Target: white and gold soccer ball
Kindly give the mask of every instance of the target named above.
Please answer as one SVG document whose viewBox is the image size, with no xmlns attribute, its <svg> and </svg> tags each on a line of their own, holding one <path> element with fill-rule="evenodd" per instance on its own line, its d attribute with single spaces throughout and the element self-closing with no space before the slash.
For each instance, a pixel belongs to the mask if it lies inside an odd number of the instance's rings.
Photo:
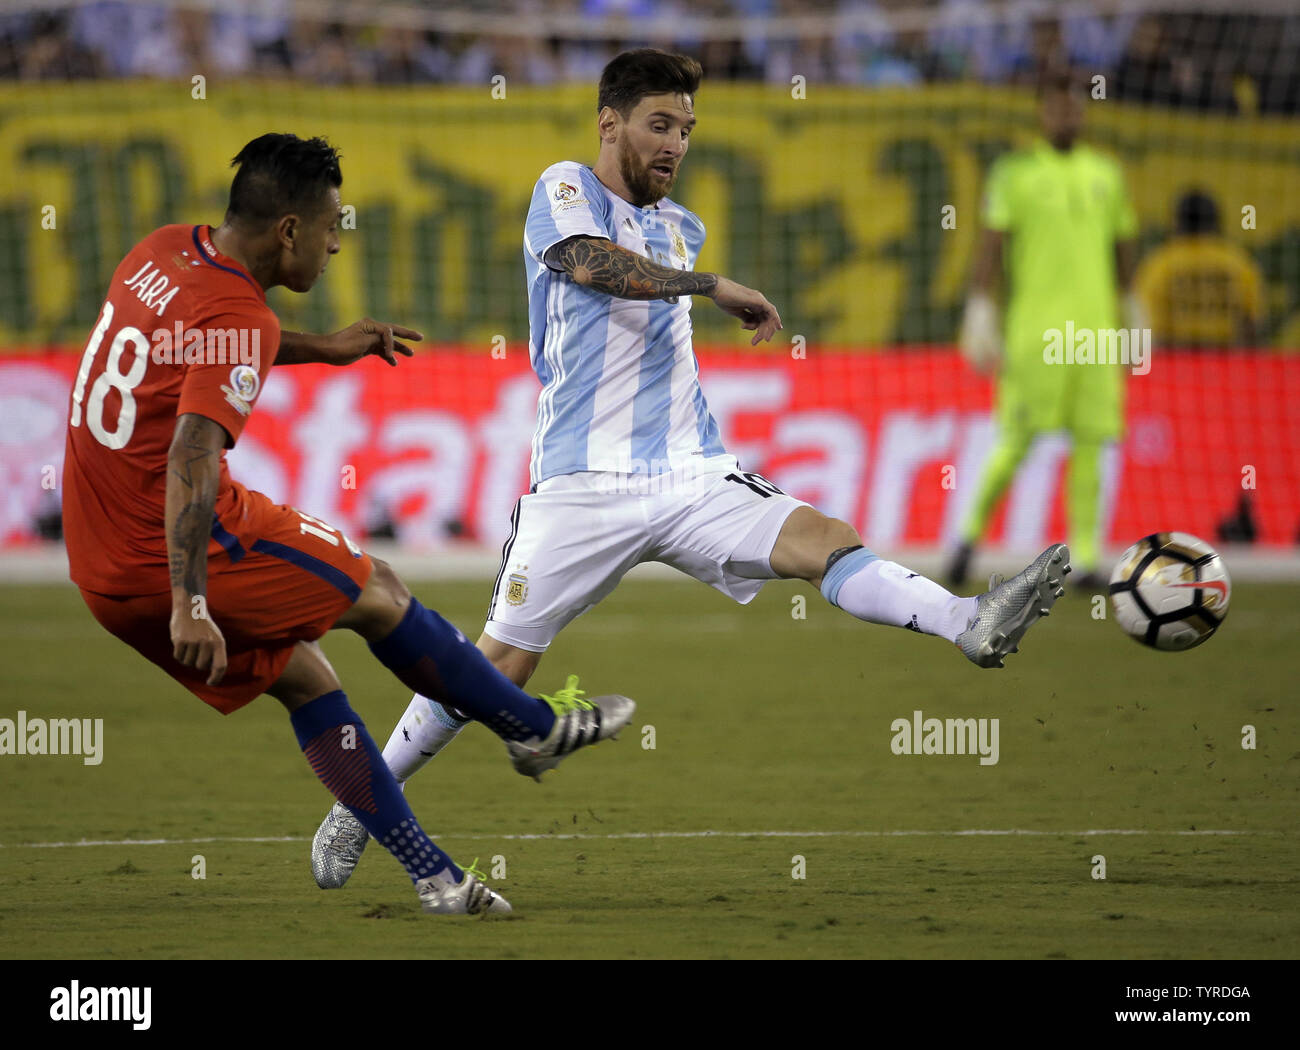
<svg viewBox="0 0 1300 1050">
<path fill-rule="evenodd" d="M 1179 651 L 1202 644 L 1216 631 L 1227 615 L 1231 588 L 1230 579 L 1222 558 L 1212 547 L 1197 537 L 1183 532 L 1161 532 L 1144 537 L 1122 554 L 1111 575 L 1109 591 L 1115 618 L 1124 631 L 1139 642 L 1160 650 Z"/>
</svg>

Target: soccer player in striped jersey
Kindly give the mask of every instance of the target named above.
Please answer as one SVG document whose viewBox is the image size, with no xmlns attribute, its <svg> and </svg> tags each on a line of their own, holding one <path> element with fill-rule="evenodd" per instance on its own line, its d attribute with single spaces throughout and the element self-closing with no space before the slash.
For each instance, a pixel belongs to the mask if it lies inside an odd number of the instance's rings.
<svg viewBox="0 0 1300 1050">
<path fill-rule="evenodd" d="M 480 648 L 514 683 L 527 683 L 552 639 L 566 624 L 601 601 L 633 566 L 646 560 L 664 562 L 746 604 L 768 579 L 803 579 L 818 587 L 830 603 L 863 620 L 945 637 L 980 667 L 997 666 L 1062 592 L 1069 550 L 1056 543 L 1016 577 L 979 598 L 963 598 L 865 548 L 855 529 L 784 493 L 728 455 L 701 388 L 691 337 L 692 296 L 704 297 L 739 320 L 756 345 L 782 328 L 778 310 L 760 293 L 714 273 L 693 270 L 706 234 L 701 219 L 669 198 L 696 124 L 694 102 L 702 68 L 688 57 L 645 48 L 617 55 L 602 72 L 597 103 L 598 157 L 593 167 L 569 160 L 548 167 L 535 186 L 524 232 L 532 363 L 542 384 L 532 451 L 530 491 L 516 505 Z M 466 722 L 465 714 L 417 694 L 390 739 L 383 756 L 402 783 L 441 749 Z M 346 810 L 336 805 L 317 831 L 312 868 L 320 886 L 337 888 L 349 877 L 366 839 Z M 573 677 L 561 694 L 578 693 Z"/>
</svg>

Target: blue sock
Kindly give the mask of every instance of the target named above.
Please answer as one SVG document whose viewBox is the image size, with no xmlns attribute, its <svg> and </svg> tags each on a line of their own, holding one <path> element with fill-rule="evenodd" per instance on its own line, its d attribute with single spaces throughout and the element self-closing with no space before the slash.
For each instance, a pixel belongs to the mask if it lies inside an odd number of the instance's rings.
<svg viewBox="0 0 1300 1050">
<path fill-rule="evenodd" d="M 871 562 L 879 560 L 879 556 L 862 546 L 858 546 L 841 556 L 831 564 L 823 577 L 820 590 L 828 602 L 833 605 L 838 605 L 839 591 L 843 583 Z"/>
<path fill-rule="evenodd" d="M 371 835 L 399 859 L 413 882 L 442 871 L 458 883 L 463 873 L 423 832 L 402 792 L 361 720 L 356 716 L 342 690 L 322 695 L 291 713 L 291 721 L 301 747 L 321 782 L 353 813 Z"/>
<path fill-rule="evenodd" d="M 824 575 L 821 588 L 824 597 L 833 605 L 864 621 L 897 626 L 955 641 L 978 613 L 978 599 L 955 596 L 933 581 L 894 562 L 882 559 L 861 546 L 833 563 Z"/>
<path fill-rule="evenodd" d="M 524 692 L 502 675 L 473 644 L 450 623 L 412 598 L 402 621 L 385 639 L 369 645 L 373 654 L 408 687 L 427 698 L 456 709 L 483 723 L 506 740 L 524 740 L 534 736 L 545 738 L 554 726 L 556 715 L 546 703 Z"/>
</svg>

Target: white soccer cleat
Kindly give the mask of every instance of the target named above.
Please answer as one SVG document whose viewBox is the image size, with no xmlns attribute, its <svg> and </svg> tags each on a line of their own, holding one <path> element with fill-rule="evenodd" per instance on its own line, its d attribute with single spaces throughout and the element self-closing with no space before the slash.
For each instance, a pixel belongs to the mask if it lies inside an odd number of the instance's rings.
<svg viewBox="0 0 1300 1050">
<path fill-rule="evenodd" d="M 419 880 L 415 885 L 424 912 L 436 914 L 464 914 L 496 917 L 510 914 L 513 908 L 504 897 L 481 881 L 482 873 L 475 873 L 475 864 L 471 864 L 464 872 L 460 883 L 452 882 L 445 872 Z"/>
<path fill-rule="evenodd" d="M 1068 547 L 1064 544 L 1054 544 L 1039 555 L 1032 564 L 1009 581 L 999 582 L 994 577 L 988 593 L 978 596 L 977 615 L 968 622 L 967 630 L 957 637 L 956 643 L 966 657 L 982 668 L 1003 667 L 1005 655 L 1018 651 L 1018 642 L 1037 620 L 1050 614 L 1051 607 L 1064 593 L 1064 576 L 1070 572 Z"/>
<path fill-rule="evenodd" d="M 605 695 L 586 700 L 583 691 L 577 688 L 578 677 L 570 674 L 564 687 L 554 696 L 541 696 L 556 712 L 556 721 L 550 733 L 544 740 L 534 736 L 524 741 L 507 741 L 507 748 L 516 771 L 540 781 L 541 773 L 552 768 L 577 749 L 614 737 L 629 723 L 635 710 L 635 701 L 620 695 Z"/>
<path fill-rule="evenodd" d="M 370 838 L 369 834 L 359 820 L 340 802 L 336 801 L 318 829 L 313 839 L 311 853 L 312 874 L 321 889 L 337 889 L 342 887 L 351 876 Z"/>
</svg>

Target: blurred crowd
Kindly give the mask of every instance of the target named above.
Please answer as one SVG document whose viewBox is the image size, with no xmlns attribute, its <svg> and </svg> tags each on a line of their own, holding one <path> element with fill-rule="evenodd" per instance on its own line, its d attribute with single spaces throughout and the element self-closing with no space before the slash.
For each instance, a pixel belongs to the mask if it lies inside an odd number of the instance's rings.
<svg viewBox="0 0 1300 1050">
<path fill-rule="evenodd" d="M 0 15 L 0 78 L 30 80 L 209 75 L 288 78 L 323 84 L 487 83 L 496 73 L 521 83 L 592 82 L 610 57 L 625 47 L 652 44 L 688 51 L 701 59 L 708 78 L 788 83 L 798 74 L 810 82 L 892 87 L 958 79 L 998 83 L 1031 82 L 1043 65 L 1067 63 L 1088 74 L 1108 76 L 1107 97 L 1201 111 L 1295 113 L 1300 106 L 1300 5 L 1288 14 L 1250 13 L 1247 3 L 1236 13 L 1092 13 L 1087 5 L 1032 2 L 991 7 L 978 0 L 522 0 L 482 0 L 425 7 L 424 12 L 483 15 L 484 33 L 403 28 L 394 20 L 417 9 L 383 0 L 368 5 L 374 24 L 364 25 L 303 17 L 304 6 L 288 0 L 232 0 L 213 10 L 142 1 L 99 0 L 62 9 L 41 5 Z M 679 23 L 683 18 L 731 20 L 732 29 L 669 40 L 635 36 L 637 25 Z M 774 35 L 764 20 L 788 16 L 801 19 L 792 35 Z"/>
</svg>

